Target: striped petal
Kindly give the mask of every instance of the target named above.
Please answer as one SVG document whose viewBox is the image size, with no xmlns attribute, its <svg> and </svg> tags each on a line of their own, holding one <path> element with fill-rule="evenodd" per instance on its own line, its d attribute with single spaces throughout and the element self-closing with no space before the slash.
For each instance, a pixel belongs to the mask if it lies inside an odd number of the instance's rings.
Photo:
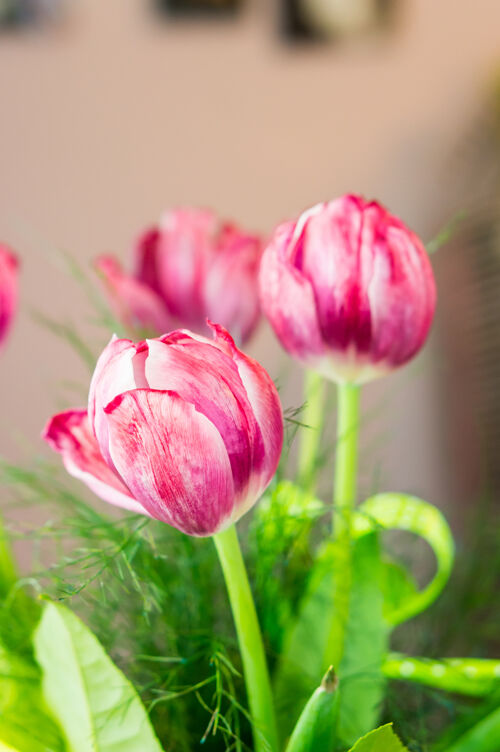
<svg viewBox="0 0 500 752">
<path fill-rule="evenodd" d="M 54 450 L 61 454 L 64 465 L 69 474 L 81 480 L 98 496 L 107 502 L 132 512 L 148 515 L 150 514 L 132 497 L 129 490 L 113 471 L 109 468 L 102 455 L 89 423 L 87 409 L 71 409 L 53 416 L 46 425 L 42 436 Z"/>
<path fill-rule="evenodd" d="M 97 362 L 90 386 L 88 409 L 89 419 L 102 453 L 107 462 L 111 463 L 108 445 L 109 445 L 107 425 L 104 414 L 104 407 L 119 394 L 134 388 L 146 386 L 141 365 L 145 358 L 147 353 L 143 343 L 137 345 L 126 339 L 119 339 L 114 335 L 102 353 Z"/>
<path fill-rule="evenodd" d="M 281 454 L 283 442 L 283 417 L 281 403 L 275 385 L 264 368 L 255 360 L 246 355 L 236 347 L 230 335 L 223 327 L 210 323 L 215 335 L 215 340 L 219 347 L 224 348 L 229 352 L 236 367 L 261 435 L 263 444 L 259 457 L 253 457 L 254 474 L 253 479 L 254 483 L 252 504 L 258 498 L 268 485 L 276 471 Z"/>
<path fill-rule="evenodd" d="M 294 227 L 291 223 L 280 226 L 262 258 L 259 279 L 262 306 L 278 338 L 289 353 L 306 364 L 312 364 L 323 356 L 326 350 L 319 324 L 313 287 L 301 271 L 291 264 L 286 257 L 287 244 L 292 242 Z"/>
<path fill-rule="evenodd" d="M 221 435 L 211 421 L 173 392 L 138 389 L 117 396 L 105 409 L 108 426 L 111 456 L 115 467 L 135 497 L 153 517 L 163 521 L 190 535 L 201 536 L 211 535 L 230 524 L 234 503 L 234 489 L 230 461 Z"/>
<path fill-rule="evenodd" d="M 166 344 L 160 340 L 148 340 L 148 356 L 145 363 L 145 373 L 148 386 L 152 389 L 173 391 L 192 405 L 212 422 L 223 439 L 229 457 L 237 496 L 245 496 L 254 467 L 254 455 L 264 453 L 261 435 L 236 367 L 232 361 L 208 340 L 202 342 L 190 338 L 182 344 Z"/>
</svg>

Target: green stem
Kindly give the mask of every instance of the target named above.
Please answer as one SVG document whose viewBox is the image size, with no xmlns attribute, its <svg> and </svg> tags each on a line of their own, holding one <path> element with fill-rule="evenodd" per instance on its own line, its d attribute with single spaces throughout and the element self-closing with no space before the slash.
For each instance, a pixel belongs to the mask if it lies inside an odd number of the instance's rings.
<svg viewBox="0 0 500 752">
<path fill-rule="evenodd" d="M 253 727 L 255 748 L 256 752 L 277 752 L 279 746 L 271 688 L 262 638 L 252 595 L 244 563 L 239 544 L 235 525 L 213 537 L 225 579 L 237 634 L 242 660 L 250 711 Z"/>
<path fill-rule="evenodd" d="M 298 481 L 303 490 L 312 495 L 316 492 L 317 473 L 319 462 L 319 449 L 324 418 L 325 383 L 323 377 L 316 372 L 307 370 L 304 376 L 304 390 L 305 404 L 302 419 L 303 425 L 301 429 L 298 468 Z"/>
<path fill-rule="evenodd" d="M 352 512 L 356 497 L 356 484 L 358 453 L 359 414 L 359 386 L 351 384 L 339 384 L 338 388 L 337 439 L 334 487 L 333 493 L 334 513 L 334 537 L 338 540 L 344 537 L 350 538 L 350 525 Z"/>
<path fill-rule="evenodd" d="M 492 659 L 454 658 L 448 658 L 440 660 L 434 660 L 405 655 L 400 653 L 389 653 L 386 657 L 382 667 L 383 674 L 389 678 L 409 681 L 433 687 L 445 691 L 472 696 L 485 696 L 496 688 L 500 676 L 500 661 Z"/>
<path fill-rule="evenodd" d="M 337 421 L 337 438 L 335 471 L 333 495 L 333 536 L 335 545 L 333 551 L 333 601 L 334 607 L 325 661 L 340 667 L 344 651 L 345 636 L 349 615 L 352 579 L 351 532 L 351 519 L 356 496 L 357 452 L 359 421 L 359 387 L 351 384 L 340 384 L 338 388 Z"/>
</svg>

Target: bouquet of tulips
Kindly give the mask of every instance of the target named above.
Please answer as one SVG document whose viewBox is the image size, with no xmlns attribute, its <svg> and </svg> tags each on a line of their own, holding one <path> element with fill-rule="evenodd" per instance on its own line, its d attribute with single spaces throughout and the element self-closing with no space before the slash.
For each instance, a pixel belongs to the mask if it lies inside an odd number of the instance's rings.
<svg viewBox="0 0 500 752">
<path fill-rule="evenodd" d="M 50 417 L 42 436 L 60 456 L 67 471 L 120 513 L 80 496 L 79 486 L 68 485 L 53 466 L 40 461 L 28 470 L 2 463 L 2 483 L 39 504 L 62 504 L 67 517 L 41 528 L 62 542 L 61 562 L 20 578 L 4 532 L 0 542 L 0 752 L 150 752 L 204 749 L 267 752 L 400 752 L 406 749 L 439 752 L 494 752 L 500 750 L 500 660 L 461 657 L 430 659 L 391 651 L 391 632 L 430 607 L 445 587 L 453 565 L 454 543 L 447 523 L 437 507 L 400 491 L 379 493 L 360 503 L 357 490 L 360 387 L 407 364 L 423 347 L 432 323 L 437 296 L 429 254 L 417 236 L 380 204 L 350 195 L 313 207 L 295 220 L 280 225 L 266 242 L 200 209 L 173 209 L 137 239 L 133 272 L 127 274 L 114 257 L 102 257 L 95 263 L 116 324 L 129 338 L 113 336 L 94 364 L 87 406 L 69 409 Z M 409 735 L 393 723 L 386 700 L 390 681 L 476 699 L 436 734 Z M 243 351 L 263 311 L 290 358 L 305 368 L 305 405 L 299 417 L 285 419 L 277 388 L 263 366 Z M 384 530 L 407 531 L 427 541 L 436 556 L 435 574 L 424 588 L 419 587 L 407 569 L 384 551 Z M 0 339 L 4 340 L 16 305 L 17 263 L 9 249 L 0 246 Z M 288 450 L 291 426 L 298 431 L 298 459 L 293 474 L 279 460 Z M 318 498 L 318 475 L 321 464 L 333 474 L 332 498 Z M 336 414 L 336 442 L 330 453 L 324 436 Z M 325 386 L 336 384 L 337 407 L 329 409 Z"/>
</svg>

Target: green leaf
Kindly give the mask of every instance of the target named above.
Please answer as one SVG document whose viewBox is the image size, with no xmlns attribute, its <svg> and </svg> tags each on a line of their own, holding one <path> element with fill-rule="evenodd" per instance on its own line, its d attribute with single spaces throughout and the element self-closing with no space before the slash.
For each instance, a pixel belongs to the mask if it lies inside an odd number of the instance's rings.
<svg viewBox="0 0 500 752">
<path fill-rule="evenodd" d="M 377 724 L 385 680 L 380 670 L 387 648 L 388 630 L 383 618 L 379 548 L 376 534 L 372 533 L 353 543 L 352 554 L 352 585 L 343 652 L 338 668 L 340 683 L 339 716 L 339 737 L 348 744 Z M 297 618 L 293 623 L 285 639 L 284 648 L 276 673 L 275 688 L 278 723 L 284 738 L 288 736 L 304 705 L 316 688 L 318 679 L 326 670 L 334 650 L 332 628 L 334 608 L 333 587 L 333 568 L 337 564 L 335 544 L 329 544 L 323 550 L 316 563 Z"/>
<path fill-rule="evenodd" d="M 39 706 L 35 703 L 26 703 L 15 712 L 11 710 L 0 718 L 0 752 L 3 752 L 2 744 L 9 750 L 13 749 L 17 752 L 67 752 L 67 748 L 56 726 L 43 710 L 43 697 L 39 695 Z"/>
<path fill-rule="evenodd" d="M 333 560 L 332 545 L 327 545 L 314 564 L 305 594 L 299 606 L 298 615 L 290 624 L 285 634 L 283 648 L 276 671 L 274 685 L 277 716 L 282 738 L 288 738 L 305 704 L 316 688 L 320 677 L 324 674 L 328 667 L 325 663 L 333 605 L 332 600 L 333 579 L 332 574 Z"/>
<path fill-rule="evenodd" d="M 49 714 L 40 687 L 40 673 L 35 664 L 23 659 L 0 648 L 0 740 L 20 752 L 65 752 L 66 748 L 60 730 Z M 30 722 L 26 723 L 28 717 Z"/>
<path fill-rule="evenodd" d="M 435 576 L 425 588 L 412 594 L 408 592 L 407 596 L 402 603 L 385 614 L 389 622 L 394 626 L 410 619 L 430 606 L 438 597 L 448 580 L 452 569 L 454 557 L 454 544 L 450 529 L 444 517 L 436 507 L 418 498 L 403 494 L 383 493 L 370 498 L 357 509 L 353 519 L 353 535 L 361 536 L 378 529 L 407 531 L 424 538 L 431 547 L 436 557 L 437 569 Z"/>
<path fill-rule="evenodd" d="M 382 673 L 382 664 L 388 648 L 389 630 L 383 616 L 383 599 L 381 587 L 381 566 L 378 535 L 374 533 L 356 541 L 353 551 L 352 567 L 353 579 L 342 659 L 338 671 L 340 679 L 340 705 L 338 730 L 339 736 L 347 745 L 378 724 L 385 690 L 385 678 Z"/>
<path fill-rule="evenodd" d="M 404 746 L 392 729 L 392 724 L 387 724 L 370 732 L 357 741 L 349 752 L 408 752 L 408 748 Z"/>
<path fill-rule="evenodd" d="M 16 566 L 14 560 L 11 550 L 8 537 L 0 517 L 0 598 L 5 598 L 18 579 Z"/>
<path fill-rule="evenodd" d="M 450 746 L 446 747 L 446 752 L 498 752 L 500 735 L 500 708 L 497 708 L 461 736 Z"/>
<path fill-rule="evenodd" d="M 36 658 L 43 671 L 43 690 L 47 703 L 61 726 L 67 738 L 68 752 L 138 752 L 161 752 L 161 747 L 152 728 L 146 711 L 132 685 L 110 659 L 95 636 L 71 611 L 60 605 L 49 603 L 45 607 L 34 637 Z"/>
<path fill-rule="evenodd" d="M 500 735 L 500 692 L 498 689 L 478 705 L 465 711 L 459 715 L 453 724 L 449 726 L 433 747 L 434 752 L 497 752 Z"/>
</svg>

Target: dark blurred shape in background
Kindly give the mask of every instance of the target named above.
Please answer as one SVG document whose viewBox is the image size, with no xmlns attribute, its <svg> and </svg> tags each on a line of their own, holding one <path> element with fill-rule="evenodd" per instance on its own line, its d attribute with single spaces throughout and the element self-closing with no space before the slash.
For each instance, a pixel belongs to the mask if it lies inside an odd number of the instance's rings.
<svg viewBox="0 0 500 752">
<path fill-rule="evenodd" d="M 241 0 L 154 0 L 154 4 L 157 10 L 164 14 L 178 16 L 187 16 L 191 15 L 198 16 L 206 16 L 234 14 L 241 6 Z"/>
<path fill-rule="evenodd" d="M 19 29 L 53 22 L 59 19 L 63 8 L 63 4 L 62 0 L 0 0 L 0 29 Z"/>
<path fill-rule="evenodd" d="M 394 6 L 393 0 L 283 0 L 283 19 L 284 31 L 287 36 L 300 40 L 312 40 L 337 41 L 364 33 L 372 32 L 385 26 L 392 17 Z"/>
</svg>

